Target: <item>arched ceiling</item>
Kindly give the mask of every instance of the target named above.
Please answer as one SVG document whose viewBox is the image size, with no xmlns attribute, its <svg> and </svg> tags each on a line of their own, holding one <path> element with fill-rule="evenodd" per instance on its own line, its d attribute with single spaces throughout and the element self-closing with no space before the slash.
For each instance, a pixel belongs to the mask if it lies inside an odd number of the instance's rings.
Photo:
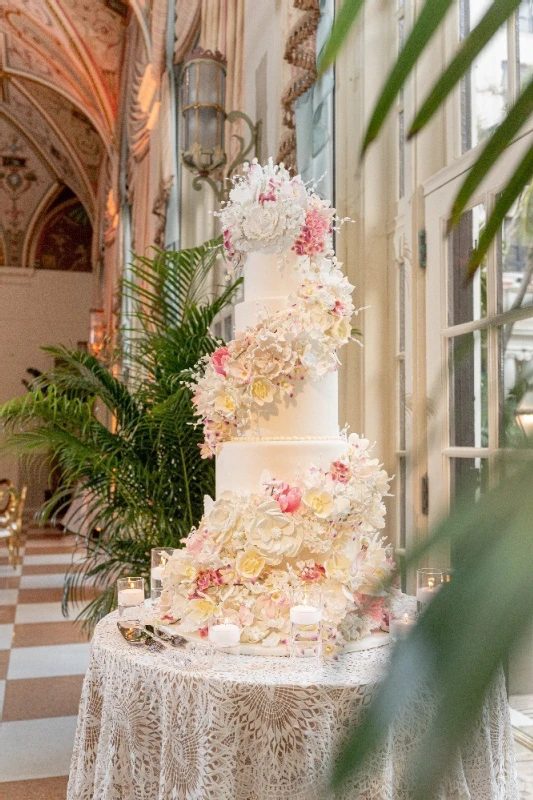
<svg viewBox="0 0 533 800">
<path fill-rule="evenodd" d="M 31 152 L 33 162 L 37 159 L 42 163 L 42 174 L 50 175 L 53 181 L 59 185 L 65 184 L 78 196 L 90 215 L 94 215 L 98 175 L 104 152 L 111 150 L 117 113 L 119 78 L 128 5 L 124 0 L 0 0 L 0 142 L 5 146 L 17 134 Z M 0 170 L 4 157 L 10 154 L 0 151 Z"/>
</svg>

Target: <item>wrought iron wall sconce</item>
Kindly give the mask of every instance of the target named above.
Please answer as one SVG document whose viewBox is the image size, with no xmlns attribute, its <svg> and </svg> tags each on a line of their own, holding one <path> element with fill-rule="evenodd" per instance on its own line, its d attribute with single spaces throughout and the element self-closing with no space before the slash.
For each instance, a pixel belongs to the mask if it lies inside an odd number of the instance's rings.
<svg viewBox="0 0 533 800">
<path fill-rule="evenodd" d="M 226 199 L 231 188 L 231 177 L 237 168 L 246 161 L 253 149 L 255 156 L 260 152 L 262 121 L 255 123 L 242 111 L 233 111 L 226 113 L 225 104 L 226 61 L 222 53 L 196 49 L 183 64 L 181 74 L 181 101 L 182 117 L 181 122 L 182 160 L 185 167 L 195 174 L 193 188 L 200 191 L 202 183 L 210 184 L 219 202 Z M 239 144 L 239 151 L 229 165 L 225 145 L 225 121 L 232 122 L 242 119 L 249 129 L 249 141 L 242 136 L 234 135 Z"/>
</svg>

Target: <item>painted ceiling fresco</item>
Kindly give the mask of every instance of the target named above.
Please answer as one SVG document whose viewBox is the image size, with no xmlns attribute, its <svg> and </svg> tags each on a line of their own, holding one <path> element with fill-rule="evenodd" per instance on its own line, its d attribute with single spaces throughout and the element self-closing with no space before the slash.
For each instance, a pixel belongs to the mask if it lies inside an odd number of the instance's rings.
<svg viewBox="0 0 533 800">
<path fill-rule="evenodd" d="M 119 76 L 129 4 L 123 0 L 0 0 L 0 169 L 3 175 L 0 179 L 0 264 L 22 266 L 26 253 L 24 226 L 30 224 L 44 197 L 66 186 L 76 195 L 92 220 L 94 214 L 100 168 L 105 154 L 111 149 L 116 119 Z M 10 160 L 13 147 L 20 148 L 26 166 L 18 167 Z M 3 168 L 5 158 L 11 167 Z"/>
<path fill-rule="evenodd" d="M 7 265 L 22 265 L 24 244 L 36 211 L 56 184 L 55 174 L 45 163 L 39 150 L 22 131 L 19 127 L 0 113 L 0 214 L 3 261 Z"/>
</svg>

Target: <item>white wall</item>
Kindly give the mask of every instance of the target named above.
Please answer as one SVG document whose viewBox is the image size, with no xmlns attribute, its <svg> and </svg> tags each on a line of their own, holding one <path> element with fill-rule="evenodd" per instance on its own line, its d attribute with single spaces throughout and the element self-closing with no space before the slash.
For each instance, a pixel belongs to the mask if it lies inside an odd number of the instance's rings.
<svg viewBox="0 0 533 800">
<path fill-rule="evenodd" d="M 244 65 L 244 110 L 255 123 L 261 118 L 263 125 L 260 159 L 263 163 L 271 156 L 275 161 L 280 140 L 281 124 L 281 96 L 284 89 L 283 60 L 286 36 L 287 8 L 286 0 L 247 0 L 245 20 Z"/>
<path fill-rule="evenodd" d="M 9 268 L 0 268 L 0 403 L 26 392 L 21 380 L 27 378 L 26 369 L 32 367 L 43 371 L 52 366 L 52 359 L 40 350 L 41 346 L 62 344 L 71 347 L 76 347 L 78 341 L 88 341 L 89 310 L 93 303 L 93 275 L 86 273 L 75 273 Z M 32 471 L 28 491 L 27 510 L 34 511 L 43 502 L 47 479 L 46 470 Z M 0 454 L 0 477 L 8 477 L 19 487 L 22 478 L 21 470 L 16 457 L 8 457 Z"/>
</svg>

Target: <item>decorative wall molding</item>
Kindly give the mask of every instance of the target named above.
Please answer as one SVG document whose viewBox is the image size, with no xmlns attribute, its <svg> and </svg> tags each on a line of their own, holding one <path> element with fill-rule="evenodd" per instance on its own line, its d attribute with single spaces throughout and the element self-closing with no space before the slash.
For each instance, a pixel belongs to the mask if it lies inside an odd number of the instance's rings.
<svg viewBox="0 0 533 800">
<path fill-rule="evenodd" d="M 316 32 L 320 16 L 320 9 L 319 0 L 294 0 L 293 6 L 297 16 L 288 35 L 284 56 L 285 61 L 291 66 L 291 76 L 288 84 L 283 93 L 281 101 L 282 109 L 282 123 L 284 130 L 282 134 L 277 156 L 278 163 L 282 161 L 290 171 L 297 172 L 297 162 L 296 139 L 294 115 L 294 105 L 297 99 L 307 91 L 312 86 L 316 79 Z"/>
</svg>

